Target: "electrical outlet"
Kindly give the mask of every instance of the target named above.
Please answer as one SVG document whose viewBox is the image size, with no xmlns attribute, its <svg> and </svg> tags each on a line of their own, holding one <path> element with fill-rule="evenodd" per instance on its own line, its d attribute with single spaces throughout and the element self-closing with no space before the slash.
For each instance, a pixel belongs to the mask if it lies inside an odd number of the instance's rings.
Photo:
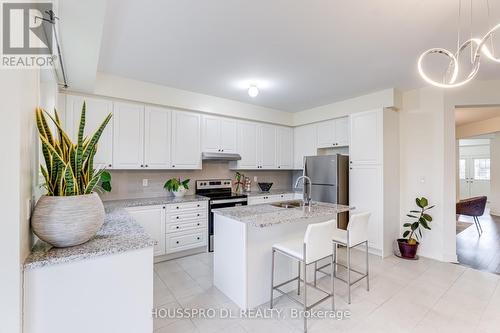
<svg viewBox="0 0 500 333">
<path fill-rule="evenodd" d="M 255 181 L 253 182 L 257 182 L 258 180 L 257 176 L 254 176 L 253 180 Z"/>
<path fill-rule="evenodd" d="M 143 179 L 142 182 L 143 187 L 147 187 L 148 185 L 148 179 Z"/>
</svg>

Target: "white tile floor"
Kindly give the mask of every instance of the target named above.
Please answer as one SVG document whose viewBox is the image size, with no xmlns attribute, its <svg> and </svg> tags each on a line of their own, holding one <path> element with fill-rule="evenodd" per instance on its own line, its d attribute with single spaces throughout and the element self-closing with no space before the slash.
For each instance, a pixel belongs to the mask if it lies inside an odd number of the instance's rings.
<svg viewBox="0 0 500 333">
<path fill-rule="evenodd" d="M 418 261 L 408 261 L 392 257 L 384 259 L 374 256 L 370 256 L 370 291 L 366 292 L 364 280 L 353 286 L 351 306 L 346 303 L 347 290 L 344 283 L 336 281 L 336 310 L 349 310 L 351 315 L 349 319 L 314 319 L 308 321 L 308 332 L 452 332 L 483 333 L 500 332 L 500 276 L 463 267 L 458 265 L 443 263 L 423 258 Z M 161 263 L 155 264 L 154 303 L 157 309 L 191 309 L 196 308 L 207 309 L 212 308 L 238 311 L 237 306 L 212 285 L 212 254 L 206 253 Z M 217 318 L 213 319 L 194 318 L 190 319 L 155 319 L 154 326 L 157 333 L 193 332 L 208 333 L 229 333 L 271 332 L 282 333 L 302 331 L 303 320 L 290 318 L 290 308 L 298 309 L 298 305 L 283 297 L 276 301 L 276 309 L 283 310 L 286 315 L 280 318 L 264 319 Z M 364 262 L 361 252 L 353 252 L 353 262 L 359 263 L 357 269 L 362 270 Z M 324 288 L 329 290 L 329 278 L 322 278 L 319 284 Z M 317 308 L 321 309 L 329 309 L 331 303 L 327 300 Z M 310 291 L 311 298 L 319 296 Z M 268 305 L 263 305 L 261 309 L 266 309 Z"/>
</svg>

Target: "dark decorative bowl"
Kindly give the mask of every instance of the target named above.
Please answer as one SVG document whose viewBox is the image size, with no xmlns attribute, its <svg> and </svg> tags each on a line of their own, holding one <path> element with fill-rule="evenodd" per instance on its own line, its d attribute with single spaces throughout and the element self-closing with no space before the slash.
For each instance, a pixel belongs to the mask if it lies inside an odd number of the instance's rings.
<svg viewBox="0 0 500 333">
<path fill-rule="evenodd" d="M 271 181 L 271 183 L 263 182 L 259 182 L 258 185 L 261 191 L 264 192 L 268 192 L 271 188 L 273 184 Z"/>
</svg>

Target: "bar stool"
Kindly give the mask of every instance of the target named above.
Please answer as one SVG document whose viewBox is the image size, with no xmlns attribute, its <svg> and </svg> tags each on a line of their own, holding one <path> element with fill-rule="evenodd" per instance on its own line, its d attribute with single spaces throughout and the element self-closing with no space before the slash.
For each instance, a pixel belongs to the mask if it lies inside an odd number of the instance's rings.
<svg viewBox="0 0 500 333">
<path fill-rule="evenodd" d="M 306 271 L 308 265 L 315 263 L 320 260 L 330 257 L 332 270 L 334 267 L 334 263 L 331 239 L 332 231 L 337 220 L 332 220 L 326 222 L 309 224 L 303 238 L 296 239 L 273 245 L 272 250 L 271 287 L 270 308 L 273 309 L 273 294 L 275 290 L 291 299 L 304 307 L 305 312 L 329 298 L 332 297 L 332 310 L 334 310 L 334 279 L 332 275 L 331 281 L 332 289 L 331 293 L 307 282 Z M 274 272 L 275 254 L 276 252 L 298 261 L 299 265 L 299 276 L 274 286 Z M 303 294 L 303 303 L 284 292 L 279 288 L 298 279 L 300 288 L 300 264 L 302 264 L 304 289 Z M 316 302 L 308 306 L 307 303 L 307 285 L 327 295 Z M 307 332 L 307 316 L 304 314 L 304 332 Z"/>
<path fill-rule="evenodd" d="M 364 213 L 352 214 L 349 220 L 347 230 L 335 228 L 333 234 L 332 241 L 334 245 L 334 252 L 333 257 L 334 263 L 332 272 L 334 277 L 344 282 L 348 285 L 348 304 L 351 304 L 351 286 L 363 279 L 366 278 L 367 286 L 367 291 L 369 291 L 369 268 L 368 245 L 368 223 L 371 213 L 366 212 Z M 362 244 L 365 244 L 366 252 L 366 272 L 363 273 L 351 268 L 351 249 Z M 347 250 L 347 266 L 337 262 L 337 246 L 340 245 L 345 246 Z M 347 269 L 347 280 L 342 279 L 336 275 L 336 266 L 339 265 Z M 356 272 L 362 276 L 351 282 L 351 271 Z M 316 269 L 324 274 L 331 276 L 331 274 L 322 270 L 326 267 L 331 265 L 326 264 Z"/>
</svg>

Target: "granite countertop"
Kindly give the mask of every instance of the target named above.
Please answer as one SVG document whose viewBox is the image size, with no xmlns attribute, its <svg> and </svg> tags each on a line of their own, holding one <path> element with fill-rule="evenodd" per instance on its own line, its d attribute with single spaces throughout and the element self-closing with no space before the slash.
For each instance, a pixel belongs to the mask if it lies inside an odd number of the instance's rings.
<svg viewBox="0 0 500 333">
<path fill-rule="evenodd" d="M 286 208 L 278 207 L 268 204 L 222 208 L 213 210 L 214 213 L 223 216 L 233 219 L 236 221 L 248 224 L 257 227 L 268 227 L 276 224 L 285 223 L 291 223 L 298 222 L 313 218 L 329 217 L 336 218 L 337 214 L 354 209 L 354 207 L 343 205 L 318 202 L 314 202 L 309 211 L 308 207 Z"/>
<path fill-rule="evenodd" d="M 261 196 L 270 195 L 276 195 L 294 193 L 302 193 L 302 190 L 298 189 L 271 189 L 270 191 L 266 192 L 261 191 L 243 192 L 243 194 L 245 194 L 249 197 Z"/>
<path fill-rule="evenodd" d="M 185 202 L 202 201 L 208 200 L 208 198 L 194 195 L 181 198 L 168 197 L 135 199 L 105 201 L 104 205 L 106 213 L 104 224 L 96 236 L 87 242 L 77 246 L 65 248 L 56 248 L 40 240 L 36 242 L 31 253 L 25 261 L 24 266 L 24 270 L 34 269 L 57 264 L 74 262 L 114 254 L 145 248 L 154 245 L 154 241 L 124 208 L 128 207 L 154 205 Z"/>
</svg>

